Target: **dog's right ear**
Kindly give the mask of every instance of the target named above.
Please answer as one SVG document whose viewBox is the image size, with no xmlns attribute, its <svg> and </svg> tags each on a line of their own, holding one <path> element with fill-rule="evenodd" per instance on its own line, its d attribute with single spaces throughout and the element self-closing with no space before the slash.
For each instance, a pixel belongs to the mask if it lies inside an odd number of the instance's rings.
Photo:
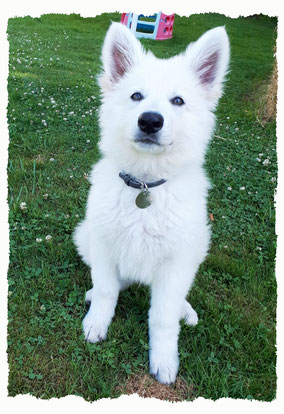
<svg viewBox="0 0 284 414">
<path fill-rule="evenodd" d="M 120 23 L 112 23 L 107 33 L 104 43 L 102 53 L 102 60 L 104 72 L 100 78 L 100 84 L 103 90 L 109 90 L 114 85 L 136 64 L 137 64 L 142 57 L 143 51 L 141 44 L 127 27 Z"/>
</svg>

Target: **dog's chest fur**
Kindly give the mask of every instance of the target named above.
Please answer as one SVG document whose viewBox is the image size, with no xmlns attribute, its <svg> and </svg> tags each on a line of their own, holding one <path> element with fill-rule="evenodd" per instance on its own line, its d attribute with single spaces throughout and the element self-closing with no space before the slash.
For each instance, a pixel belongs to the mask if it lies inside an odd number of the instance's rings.
<svg viewBox="0 0 284 414">
<path fill-rule="evenodd" d="M 136 206 L 135 200 L 140 191 L 127 186 L 113 171 L 105 172 L 106 159 L 97 165 L 92 175 L 92 186 L 90 194 L 88 214 L 95 232 L 98 232 L 107 245 L 110 257 L 116 265 L 121 277 L 148 283 L 153 276 L 156 267 L 178 255 L 181 249 L 188 249 L 195 244 L 197 237 L 207 234 L 205 199 L 203 194 L 208 184 L 205 178 L 201 180 L 199 171 L 199 184 L 192 178 L 183 182 L 173 184 L 168 182 L 158 187 L 151 189 L 152 204 L 147 208 L 141 209 Z"/>
</svg>

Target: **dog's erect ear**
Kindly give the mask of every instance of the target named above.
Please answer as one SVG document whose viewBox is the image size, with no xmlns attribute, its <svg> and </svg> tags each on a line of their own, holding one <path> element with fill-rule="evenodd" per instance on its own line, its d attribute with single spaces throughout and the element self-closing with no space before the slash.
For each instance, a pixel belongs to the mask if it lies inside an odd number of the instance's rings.
<svg viewBox="0 0 284 414">
<path fill-rule="evenodd" d="M 200 82 L 206 89 L 209 93 L 209 96 L 216 104 L 222 93 L 222 82 L 223 82 L 228 69 L 230 53 L 229 40 L 226 31 L 224 27 L 218 27 L 208 31 L 195 42 L 189 45 L 186 51 L 186 57 L 189 63 L 191 70 L 193 70 L 198 77 Z"/>
<path fill-rule="evenodd" d="M 112 23 L 108 31 L 104 42 L 102 54 L 102 60 L 104 69 L 104 73 L 110 83 L 114 84 L 137 63 L 138 63 L 143 53 L 142 47 L 140 43 L 128 28 L 124 25 L 120 23 Z"/>
</svg>

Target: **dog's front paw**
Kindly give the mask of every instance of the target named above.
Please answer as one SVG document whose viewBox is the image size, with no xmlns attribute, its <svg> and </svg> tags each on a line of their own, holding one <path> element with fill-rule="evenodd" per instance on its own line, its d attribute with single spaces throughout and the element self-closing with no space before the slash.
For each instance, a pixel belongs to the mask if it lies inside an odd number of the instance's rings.
<svg viewBox="0 0 284 414">
<path fill-rule="evenodd" d="M 169 384 L 174 383 L 177 375 L 179 364 L 178 354 L 176 353 L 172 355 L 166 354 L 157 350 L 150 350 L 150 373 L 155 376 L 158 381 L 163 384 Z"/>
<path fill-rule="evenodd" d="M 99 342 L 105 339 L 106 339 L 107 334 L 108 326 L 102 322 L 98 321 L 92 313 L 88 312 L 83 321 L 83 329 L 86 341 L 93 343 Z"/>
</svg>

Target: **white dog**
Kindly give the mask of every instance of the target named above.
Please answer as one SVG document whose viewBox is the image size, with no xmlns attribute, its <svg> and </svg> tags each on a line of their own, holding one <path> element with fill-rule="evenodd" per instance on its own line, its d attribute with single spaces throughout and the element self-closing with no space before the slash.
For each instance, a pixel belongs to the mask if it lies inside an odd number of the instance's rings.
<svg viewBox="0 0 284 414">
<path fill-rule="evenodd" d="M 215 118 L 213 112 L 222 93 L 222 84 L 227 70 L 229 58 L 229 43 L 225 28 L 219 27 L 208 31 L 197 41 L 189 45 L 184 53 L 168 59 L 158 59 L 150 52 L 145 52 L 140 43 L 127 27 L 113 22 L 106 36 L 102 52 L 103 72 L 99 79 L 102 92 L 102 104 L 100 112 L 100 122 L 101 132 L 100 147 L 103 157 L 94 167 L 91 176 L 91 185 L 85 220 L 78 225 L 74 234 L 74 240 L 80 254 L 91 269 L 93 288 L 87 292 L 86 299 L 91 302 L 89 311 L 82 322 L 86 340 L 93 343 L 106 338 L 108 327 L 113 317 L 120 290 L 136 282 L 151 286 L 151 306 L 149 311 L 150 371 L 162 383 L 174 383 L 178 370 L 178 336 L 182 317 L 191 326 L 198 322 L 197 314 L 186 300 L 187 295 L 199 266 L 206 256 L 209 247 L 210 235 L 206 205 L 207 190 L 210 186 L 203 168 L 204 155 L 214 127 Z"/>
</svg>

